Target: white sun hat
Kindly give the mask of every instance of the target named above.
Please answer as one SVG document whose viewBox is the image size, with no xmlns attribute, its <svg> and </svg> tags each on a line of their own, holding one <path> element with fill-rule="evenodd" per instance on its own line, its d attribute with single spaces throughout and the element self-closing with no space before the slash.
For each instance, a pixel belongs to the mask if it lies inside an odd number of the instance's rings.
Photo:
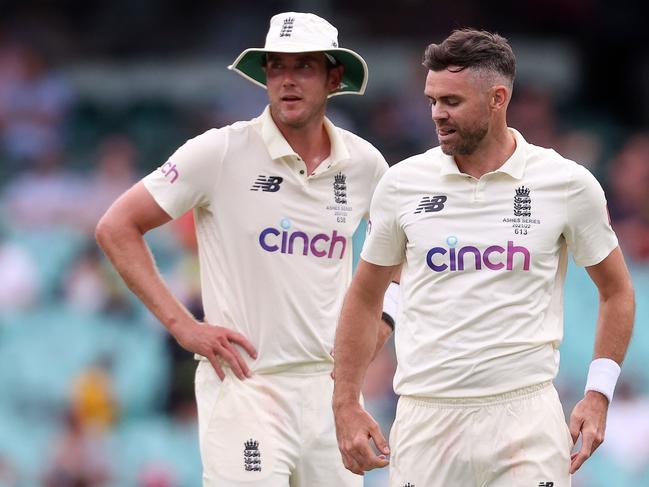
<svg viewBox="0 0 649 487">
<path fill-rule="evenodd" d="M 263 68 L 265 61 L 266 54 L 270 52 L 285 53 L 322 52 L 326 54 L 329 59 L 344 66 L 344 72 L 339 88 L 328 96 L 347 94 L 363 94 L 367 85 L 368 73 L 367 64 L 360 55 L 351 50 L 338 47 L 338 30 L 326 20 L 310 13 L 286 12 L 272 16 L 264 48 L 251 48 L 244 50 L 228 68 L 256 84 L 266 88 L 266 76 Z"/>
</svg>

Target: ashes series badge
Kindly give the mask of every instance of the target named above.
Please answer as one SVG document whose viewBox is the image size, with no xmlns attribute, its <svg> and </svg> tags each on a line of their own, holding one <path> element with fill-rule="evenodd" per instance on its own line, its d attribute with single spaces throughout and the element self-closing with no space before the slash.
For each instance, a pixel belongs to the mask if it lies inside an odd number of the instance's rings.
<svg viewBox="0 0 649 487">
<path fill-rule="evenodd" d="M 533 228 L 533 225 L 537 225 L 541 223 L 540 219 L 532 218 L 533 213 L 532 208 L 533 207 L 532 202 L 531 190 L 523 185 L 515 190 L 513 201 L 513 217 L 504 217 L 502 221 L 505 223 L 511 223 L 515 235 L 527 235 L 529 231 Z"/>
<path fill-rule="evenodd" d="M 349 212 L 352 211 L 352 207 L 348 205 L 348 190 L 346 182 L 346 174 L 339 172 L 333 177 L 333 197 L 335 204 L 327 206 L 327 210 L 333 211 L 338 223 L 345 223 Z"/>
</svg>

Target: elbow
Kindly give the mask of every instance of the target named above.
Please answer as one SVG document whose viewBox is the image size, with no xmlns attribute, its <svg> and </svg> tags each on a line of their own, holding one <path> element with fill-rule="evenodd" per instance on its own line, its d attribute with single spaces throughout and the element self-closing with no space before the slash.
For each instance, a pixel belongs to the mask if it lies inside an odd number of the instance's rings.
<svg viewBox="0 0 649 487">
<path fill-rule="evenodd" d="M 111 229 L 112 226 L 110 220 L 107 216 L 107 214 L 104 214 L 97 224 L 95 228 L 95 239 L 98 245 L 103 249 L 107 246 L 109 238 L 112 232 Z"/>
<path fill-rule="evenodd" d="M 100 248 L 107 254 L 114 245 L 114 243 L 121 241 L 124 237 L 128 236 L 130 230 L 132 226 L 129 221 L 123 218 L 120 218 L 119 214 L 109 209 L 100 219 L 95 228 L 95 239 Z"/>
</svg>

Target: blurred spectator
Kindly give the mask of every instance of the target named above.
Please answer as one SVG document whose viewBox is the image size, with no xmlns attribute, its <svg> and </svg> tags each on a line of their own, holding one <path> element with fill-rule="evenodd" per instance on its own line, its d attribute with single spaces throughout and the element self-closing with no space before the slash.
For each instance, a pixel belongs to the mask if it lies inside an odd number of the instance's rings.
<svg viewBox="0 0 649 487">
<path fill-rule="evenodd" d="M 168 465 L 161 463 L 150 463 L 143 466 L 138 476 L 138 487 L 175 487 L 178 485 L 173 470 Z"/>
<path fill-rule="evenodd" d="M 82 197 L 83 180 L 79 175 L 61 167 L 61 152 L 51 151 L 39 155 L 33 162 L 33 167 L 8 183 L 1 198 L 3 212 L 5 217 L 11 226 L 27 229 L 50 229 L 62 226 L 75 227 L 80 215 L 85 212 Z"/>
<path fill-rule="evenodd" d="M 17 43 L 3 48 L 2 60 L 4 75 L 0 77 L 0 141 L 3 152 L 22 165 L 29 165 L 32 160 L 39 159 L 53 151 L 60 151 L 63 145 L 63 121 L 72 101 L 72 90 L 68 83 L 61 77 L 49 71 L 42 53 L 30 45 Z"/>
<path fill-rule="evenodd" d="M 183 250 L 180 258 L 168 277 L 168 282 L 174 293 L 193 315 L 199 320 L 204 320 L 204 311 L 202 305 L 198 253 L 198 249 L 193 212 L 189 211 L 171 223 L 174 236 Z M 167 402 L 167 409 L 179 421 L 196 420 L 196 409 L 194 385 L 194 377 L 196 369 L 196 362 L 193 355 L 180 346 L 171 334 L 166 334 L 166 342 L 172 362 L 169 379 L 169 394 Z"/>
<path fill-rule="evenodd" d="M 518 130 L 525 135 L 526 140 L 531 143 L 543 147 L 556 147 L 560 145 L 557 139 L 557 125 L 555 108 L 553 102 L 553 94 L 545 88 L 531 86 L 517 86 L 514 90 L 510 108 L 508 114 L 508 125 Z"/>
<path fill-rule="evenodd" d="M 614 461 L 628 472 L 638 474 L 645 472 L 649 475 L 649 395 L 639 393 L 634 388 L 634 384 L 627 378 L 622 378 L 616 389 L 615 398 L 608 412 L 606 440 L 602 446 L 602 453 L 611 457 Z M 639 378 L 634 382 L 640 382 Z"/>
<path fill-rule="evenodd" d="M 565 134 L 561 136 L 558 147 L 558 152 L 564 157 L 574 161 L 588 168 L 591 172 L 596 173 L 598 164 L 602 158 L 603 146 L 602 141 L 594 134 L 584 129 L 577 129 L 575 130 L 567 130 Z"/>
<path fill-rule="evenodd" d="M 16 487 L 19 485 L 18 480 L 18 475 L 16 469 L 12 465 L 9 459 L 0 454 L 0 487 Z"/>
<path fill-rule="evenodd" d="M 375 140 L 387 162 L 392 165 L 425 149 L 421 142 L 412 131 L 402 129 L 406 126 L 409 126 L 407 118 L 408 113 L 403 110 L 400 99 L 391 95 L 385 94 L 373 106 L 369 119 L 371 139 Z M 419 101 L 421 107 L 426 107 L 426 102 L 422 95 Z M 429 119 L 430 134 L 432 134 L 432 119 Z"/>
<path fill-rule="evenodd" d="M 620 152 L 611 164 L 609 175 L 609 206 L 614 226 L 626 256 L 635 261 L 649 261 L 649 133 L 632 135 L 625 144 Z"/>
<path fill-rule="evenodd" d="M 91 175 L 85 179 L 83 195 L 83 203 L 84 211 L 79 213 L 79 224 L 87 233 L 92 234 L 99 219 L 114 200 L 137 180 L 136 163 L 138 152 L 132 141 L 124 135 L 113 135 L 103 139 L 98 147 L 96 167 Z"/>
<path fill-rule="evenodd" d="M 99 253 L 94 246 L 89 245 L 86 251 L 80 254 L 70 267 L 67 275 L 64 279 L 63 286 L 63 293 L 66 303 L 76 310 L 91 312 L 101 312 L 107 305 L 110 297 L 107 291 L 103 274 L 102 264 L 100 258 Z"/>
<path fill-rule="evenodd" d="M 100 437 L 96 432 L 86 429 L 80 416 L 74 410 L 67 413 L 63 426 L 65 428 L 55 440 L 53 454 L 49 466 L 45 469 L 44 480 L 45 487 L 99 487 L 107 484 L 110 479 L 110 471 L 107 460 L 107 451 Z"/>
<path fill-rule="evenodd" d="M 73 385 L 72 400 L 72 409 L 74 417 L 78 419 L 83 429 L 103 433 L 111 427 L 117 418 L 117 403 L 114 397 L 112 382 L 110 374 L 111 364 L 110 358 L 103 357 L 98 360 L 97 364 L 86 369 L 79 375 Z"/>
<path fill-rule="evenodd" d="M 129 314 L 132 310 L 131 304 L 127 297 L 128 290 L 118 284 L 113 271 L 107 267 L 94 241 L 89 241 L 85 249 L 77 255 L 76 260 L 70 265 L 69 269 L 62 282 L 62 292 L 65 302 L 74 309 L 86 313 L 102 313 L 122 315 Z"/>
<path fill-rule="evenodd" d="M 30 254 L 18 245 L 6 239 L 5 233 L 0 224 L 0 284 L 0 312 L 12 310 L 22 310 L 34 305 L 37 301 L 39 289 L 39 276 L 37 268 Z"/>
</svg>

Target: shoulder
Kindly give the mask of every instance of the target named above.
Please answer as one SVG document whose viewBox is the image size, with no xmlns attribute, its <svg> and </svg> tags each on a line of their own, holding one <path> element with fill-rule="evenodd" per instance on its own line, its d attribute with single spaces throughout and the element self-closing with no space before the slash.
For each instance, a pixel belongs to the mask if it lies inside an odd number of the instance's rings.
<svg viewBox="0 0 649 487">
<path fill-rule="evenodd" d="M 399 162 L 393 166 L 389 170 L 394 178 L 403 176 L 407 178 L 425 174 L 429 176 L 433 175 L 437 173 L 436 169 L 440 169 L 444 155 L 439 147 L 434 147 L 422 153 L 413 155 Z"/>
<path fill-rule="evenodd" d="M 582 177 L 589 175 L 591 173 L 584 166 L 574 161 L 563 156 L 553 149 L 538 146 L 527 143 L 527 165 L 532 170 L 539 170 L 546 174 L 550 174 L 557 178 L 560 178 L 566 181 L 573 179 L 575 176 Z"/>
<path fill-rule="evenodd" d="M 603 193 L 602 187 L 596 178 L 587 167 L 563 156 L 554 150 L 536 146 L 528 143 L 527 162 L 526 172 L 530 172 L 532 178 L 536 180 L 542 180 L 553 186 L 559 186 L 566 190 L 568 197 L 572 197 L 585 191 L 585 194 L 595 195 Z"/>
<path fill-rule="evenodd" d="M 359 158 L 370 162 L 374 162 L 377 160 L 384 162 L 384 158 L 380 151 L 370 142 L 348 130 L 337 127 L 333 127 L 341 138 L 350 154 L 355 159 Z"/>
</svg>

